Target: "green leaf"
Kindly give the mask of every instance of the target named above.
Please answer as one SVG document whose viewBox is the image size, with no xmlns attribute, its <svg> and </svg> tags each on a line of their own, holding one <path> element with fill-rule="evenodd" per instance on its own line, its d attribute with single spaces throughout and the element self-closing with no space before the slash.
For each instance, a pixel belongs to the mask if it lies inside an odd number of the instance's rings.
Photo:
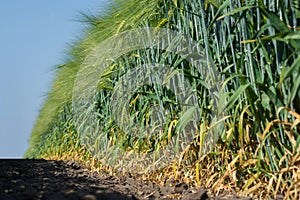
<svg viewBox="0 0 300 200">
<path fill-rule="evenodd" d="M 183 115 L 180 118 L 177 124 L 176 125 L 176 132 L 184 129 L 186 125 L 190 122 L 190 120 L 192 117 L 196 109 L 196 107 L 194 106 L 185 111 Z"/>
<path fill-rule="evenodd" d="M 261 103 L 262 105 L 265 110 L 270 110 L 270 100 L 269 96 L 264 93 L 261 95 L 261 100 L 262 98 Z"/>
<path fill-rule="evenodd" d="M 177 7 L 178 7 L 178 0 L 172 0 L 174 5 Z"/>
<path fill-rule="evenodd" d="M 235 103 L 239 98 L 239 97 L 250 85 L 250 83 L 243 85 L 241 85 L 238 89 L 230 98 L 228 102 L 222 112 L 226 109 L 231 109 Z"/>
<path fill-rule="evenodd" d="M 117 65 L 115 63 L 114 65 L 107 67 L 103 73 L 101 74 L 101 78 L 103 78 L 110 77 L 115 71 L 114 70 Z"/>
<path fill-rule="evenodd" d="M 284 36 L 284 39 L 288 41 L 295 49 L 300 49 L 300 31 L 294 31 L 290 32 Z"/>
<path fill-rule="evenodd" d="M 299 19 L 300 17 L 300 11 L 296 9 L 295 10 L 295 15 L 297 16 L 295 17 Z"/>
<path fill-rule="evenodd" d="M 293 31 L 289 32 L 289 33 L 285 35 L 284 39 L 290 40 L 291 39 L 295 39 L 293 40 L 297 39 L 295 40 L 300 40 L 300 31 Z"/>
<path fill-rule="evenodd" d="M 289 32 L 290 30 L 286 24 L 282 21 L 280 19 L 275 13 L 267 10 L 260 7 L 261 9 L 261 10 L 266 17 L 269 21 L 272 26 L 280 32 L 282 33 L 283 32 Z"/>
<path fill-rule="evenodd" d="M 217 19 L 221 12 L 223 12 L 223 11 L 226 7 L 230 5 L 230 1 L 228 0 L 224 1 L 224 2 L 219 8 L 215 15 L 215 16 L 211 22 L 208 28 L 209 30 L 211 28 L 214 23 Z"/>
<path fill-rule="evenodd" d="M 290 68 L 285 69 L 285 72 L 283 77 L 281 78 L 279 83 L 281 83 L 285 80 L 293 73 L 295 73 L 299 71 L 300 63 L 300 56 L 298 56 L 298 57 L 293 63 Z"/>
<path fill-rule="evenodd" d="M 265 8 L 265 6 L 263 0 L 258 0 L 258 4 L 260 8 Z"/>
<path fill-rule="evenodd" d="M 291 103 L 293 101 L 299 90 L 300 82 L 300 77 L 298 73 L 298 78 L 296 78 L 296 81 L 295 81 L 292 89 L 290 94 L 289 95 L 289 103 Z"/>
<path fill-rule="evenodd" d="M 261 38 L 261 41 L 266 42 L 268 42 L 274 39 L 277 40 L 285 42 L 287 41 L 283 38 L 289 33 L 287 32 L 283 32 L 281 33 L 280 33 L 268 36 Z"/>
<path fill-rule="evenodd" d="M 244 7 L 240 7 L 233 10 L 229 12 L 228 12 L 225 14 L 221 16 L 216 19 L 217 21 L 221 19 L 222 19 L 227 16 L 234 15 L 236 13 L 246 10 L 253 8 L 255 8 L 258 6 L 242 6 Z"/>
<path fill-rule="evenodd" d="M 206 5 L 209 4 L 213 5 L 214 7 L 219 8 L 220 6 L 220 5 L 217 1 L 213 0 L 207 0 L 206 3 Z"/>
<path fill-rule="evenodd" d="M 256 83 L 260 90 L 264 91 L 266 93 L 262 95 L 267 95 L 269 98 L 278 109 L 280 107 L 283 106 L 283 103 L 280 98 L 277 97 L 279 96 L 274 93 L 276 92 L 274 88 L 275 87 L 268 87 L 260 83 Z M 272 90 L 273 88 L 273 92 Z M 264 100 L 263 98 L 262 100 Z"/>
</svg>

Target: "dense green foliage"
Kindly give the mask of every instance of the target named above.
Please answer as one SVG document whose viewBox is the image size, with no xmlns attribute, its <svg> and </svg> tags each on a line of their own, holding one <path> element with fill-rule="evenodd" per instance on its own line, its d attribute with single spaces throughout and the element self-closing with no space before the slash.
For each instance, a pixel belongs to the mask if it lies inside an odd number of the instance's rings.
<svg viewBox="0 0 300 200">
<path fill-rule="evenodd" d="M 219 98 L 227 99 L 223 116 L 224 126 L 220 133 L 215 149 L 208 153 L 197 157 L 200 143 L 190 148 L 188 153 L 180 158 L 190 161 L 185 163 L 179 160 L 172 172 L 165 171 L 178 179 L 197 185 L 203 185 L 215 191 L 235 189 L 241 194 L 248 194 L 265 197 L 274 196 L 278 193 L 284 193 L 288 198 L 300 198 L 299 184 L 300 140 L 299 132 L 300 112 L 300 58 L 299 54 L 300 44 L 300 34 L 299 29 L 300 13 L 298 1 L 288 0 L 177 0 L 121 0 L 115 2 L 103 16 L 85 16 L 84 21 L 89 25 L 83 38 L 74 44 L 69 53 L 69 57 L 65 64 L 61 65 L 57 71 L 57 75 L 51 90 L 38 118 L 30 139 L 30 147 L 25 157 L 54 157 L 61 158 L 67 155 L 78 157 L 83 160 L 87 160 L 91 157 L 82 148 L 74 125 L 72 109 L 72 90 L 77 72 L 86 57 L 97 45 L 107 38 L 133 28 L 147 26 L 168 28 L 187 34 L 201 45 L 210 57 L 220 74 L 221 81 L 220 86 L 222 93 Z M 109 88 L 113 87 L 119 76 L 119 69 L 129 67 L 129 63 L 137 64 L 154 55 L 146 51 L 137 51 L 132 54 L 122 56 L 115 64 L 109 76 L 109 82 L 105 82 L 107 91 L 99 94 L 99 114 L 105 112 L 107 101 L 102 95 L 109 95 Z M 125 148 L 135 148 L 139 143 L 123 136 L 117 126 L 104 116 L 100 121 L 106 128 L 107 133 L 113 134 L 117 139 L 116 143 L 125 144 Z M 201 135 L 209 129 L 211 124 L 207 123 L 209 118 L 211 105 L 207 97 L 203 97 L 203 106 L 207 112 L 201 113 Z M 133 112 L 141 112 L 143 117 L 143 106 L 136 105 Z M 199 96 L 205 96 L 205 89 L 199 88 Z M 147 92 L 144 98 L 139 103 L 144 105 L 147 101 Z M 179 58 L 170 54 L 173 59 L 170 64 L 175 63 Z M 172 127 L 174 118 L 170 118 L 168 126 Z M 142 147 L 149 148 L 154 144 L 149 144 Z M 181 65 L 188 65 L 182 61 Z M 187 66 L 187 71 L 192 70 Z M 83 152 L 78 154 L 73 152 Z"/>
</svg>

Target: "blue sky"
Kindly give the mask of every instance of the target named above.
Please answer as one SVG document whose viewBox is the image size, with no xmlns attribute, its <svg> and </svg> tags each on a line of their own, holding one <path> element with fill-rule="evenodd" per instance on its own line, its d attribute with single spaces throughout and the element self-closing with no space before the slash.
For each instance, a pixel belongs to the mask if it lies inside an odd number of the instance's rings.
<svg viewBox="0 0 300 200">
<path fill-rule="evenodd" d="M 83 25 L 78 21 L 81 11 L 87 13 L 97 13 L 105 11 L 104 7 L 112 0 L 55 0 L 51 1 L 33 0 L 2 0 L 0 3 L 0 105 L 0 158 L 15 158 L 23 156 L 29 145 L 28 140 L 38 114 L 47 93 L 50 88 L 54 75 L 53 69 L 64 61 L 65 56 L 65 52 L 68 48 L 68 44 L 75 40 L 82 32 Z"/>
</svg>

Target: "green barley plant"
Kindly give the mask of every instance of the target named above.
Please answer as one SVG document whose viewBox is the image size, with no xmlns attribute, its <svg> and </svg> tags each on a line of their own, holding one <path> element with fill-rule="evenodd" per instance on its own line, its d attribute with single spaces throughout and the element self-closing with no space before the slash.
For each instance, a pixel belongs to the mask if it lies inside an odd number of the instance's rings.
<svg viewBox="0 0 300 200">
<path fill-rule="evenodd" d="M 235 190 L 239 195 L 249 195 L 256 198 L 273 198 L 282 193 L 288 199 L 300 199 L 300 193 L 300 138 L 299 134 L 300 112 L 300 58 L 299 54 L 300 44 L 300 6 L 298 1 L 292 0 L 129 0 L 115 0 L 104 15 L 98 16 L 85 15 L 83 20 L 88 26 L 83 37 L 70 48 L 66 62 L 58 67 L 56 79 L 37 120 L 30 139 L 30 147 L 25 157 L 64 158 L 78 159 L 90 164 L 93 154 L 104 166 L 109 158 L 92 152 L 109 153 L 116 146 L 126 152 L 146 153 L 156 151 L 167 145 L 170 140 L 176 141 L 179 127 L 191 119 L 188 114 L 181 113 L 182 107 L 175 98 L 179 94 L 158 85 L 148 84 L 135 91 L 127 101 L 130 105 L 129 116 L 137 127 L 146 127 L 151 122 L 152 106 L 164 107 L 167 111 L 162 117 L 165 123 L 159 125 L 160 135 L 133 136 L 126 133 L 112 117 L 116 111 L 111 109 L 112 97 L 120 97 L 114 91 L 127 73 L 144 64 L 154 62 L 165 66 L 182 75 L 186 81 L 196 88 L 198 112 L 197 132 L 192 133 L 194 139 L 184 151 L 178 153 L 166 167 L 144 176 L 151 180 L 164 183 L 168 177 L 195 186 L 203 186 L 218 194 L 227 191 Z M 87 136 L 88 146 L 83 144 L 75 124 L 74 111 L 72 105 L 72 92 L 78 70 L 93 49 L 108 38 L 121 34 L 126 31 L 145 27 L 166 28 L 186 35 L 202 47 L 208 62 L 215 66 L 219 82 L 216 96 L 220 103 L 216 105 L 212 102 L 204 75 L 194 70 L 190 63 L 186 62 L 181 56 L 154 48 L 131 51 L 114 60 L 99 77 L 94 112 L 102 131 Z M 217 144 L 205 151 L 206 138 L 214 138 Z M 115 168 L 130 168 L 130 162 L 114 162 Z M 220 115 L 220 122 L 216 123 L 213 119 L 214 108 Z M 127 117 L 118 120 L 126 122 Z M 100 142 L 105 137 L 106 143 Z"/>
</svg>

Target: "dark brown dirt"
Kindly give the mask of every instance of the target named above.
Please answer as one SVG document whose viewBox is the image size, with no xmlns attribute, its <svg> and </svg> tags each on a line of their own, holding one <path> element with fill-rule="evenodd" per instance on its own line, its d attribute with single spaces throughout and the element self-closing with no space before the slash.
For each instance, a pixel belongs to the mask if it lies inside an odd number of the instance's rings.
<svg viewBox="0 0 300 200">
<path fill-rule="evenodd" d="M 133 199 L 185 199 L 194 200 L 192 199 L 207 200 L 211 199 L 220 200 L 229 200 L 238 199 L 249 200 L 252 198 L 234 196 L 228 197 L 209 197 L 206 189 L 193 189 L 184 184 L 179 184 L 174 187 L 167 187 L 159 186 L 149 182 L 137 180 L 132 178 L 120 177 L 115 177 L 104 173 L 100 174 L 91 171 L 74 161 L 44 160 L 20 159 L 2 159 L 0 162 L 0 200 L 20 200 L 31 199 L 35 200 L 44 199 L 51 199 L 55 200 L 66 199 L 79 199 L 92 200 L 99 199 L 116 200 L 122 199 L 126 200 Z"/>
</svg>

